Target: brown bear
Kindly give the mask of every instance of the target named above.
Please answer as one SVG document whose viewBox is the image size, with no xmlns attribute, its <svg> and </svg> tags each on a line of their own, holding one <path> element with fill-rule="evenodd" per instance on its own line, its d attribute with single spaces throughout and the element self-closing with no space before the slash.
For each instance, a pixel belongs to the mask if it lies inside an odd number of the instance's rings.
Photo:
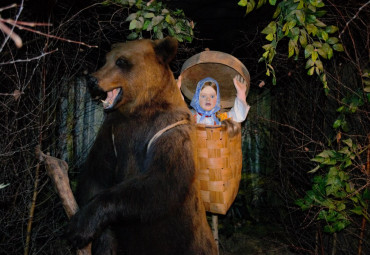
<svg viewBox="0 0 370 255">
<path fill-rule="evenodd" d="M 159 255 L 179 255 L 183 254 L 196 255 L 200 254 L 209 255 L 217 254 L 217 248 L 207 221 L 195 176 L 195 163 L 193 149 L 194 144 L 192 116 L 180 93 L 169 65 L 176 53 L 178 44 L 176 40 L 169 37 L 161 40 L 141 40 L 114 45 L 112 51 L 107 54 L 105 65 L 91 76 L 89 83 L 93 96 L 104 93 L 106 97 L 103 104 L 107 114 L 87 159 L 79 180 L 77 191 L 77 199 L 81 207 L 80 211 L 73 217 L 66 229 L 66 236 L 74 247 L 81 248 L 92 242 L 92 254 Z"/>
</svg>

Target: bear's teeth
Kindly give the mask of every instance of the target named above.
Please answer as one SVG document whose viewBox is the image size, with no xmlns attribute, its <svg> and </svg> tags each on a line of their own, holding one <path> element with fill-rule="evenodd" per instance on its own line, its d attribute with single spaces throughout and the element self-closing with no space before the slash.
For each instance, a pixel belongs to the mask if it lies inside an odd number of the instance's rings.
<svg viewBox="0 0 370 255">
<path fill-rule="evenodd" d="M 112 100 L 101 100 L 102 104 L 103 102 L 103 107 L 106 108 L 110 106 L 112 102 L 110 101 Z"/>
</svg>

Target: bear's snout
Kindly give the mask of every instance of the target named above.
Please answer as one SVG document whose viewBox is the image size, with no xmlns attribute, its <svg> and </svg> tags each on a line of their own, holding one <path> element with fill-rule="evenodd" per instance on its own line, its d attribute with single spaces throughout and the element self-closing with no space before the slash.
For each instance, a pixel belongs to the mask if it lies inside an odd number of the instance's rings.
<svg viewBox="0 0 370 255">
<path fill-rule="evenodd" d="M 92 98 L 97 99 L 105 99 L 106 97 L 106 92 L 103 91 L 99 86 L 97 78 L 91 75 L 88 75 L 86 78 L 87 82 L 87 86 L 92 97 Z"/>
</svg>

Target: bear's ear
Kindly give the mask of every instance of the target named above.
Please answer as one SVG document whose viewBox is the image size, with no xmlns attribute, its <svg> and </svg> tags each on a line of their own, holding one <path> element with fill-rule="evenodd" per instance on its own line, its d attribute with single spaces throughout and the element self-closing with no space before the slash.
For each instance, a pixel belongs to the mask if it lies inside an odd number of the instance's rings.
<svg viewBox="0 0 370 255">
<path fill-rule="evenodd" d="M 177 52 L 178 45 L 178 41 L 174 38 L 170 37 L 166 37 L 166 38 L 160 40 L 156 40 L 155 43 L 154 49 L 157 56 L 163 64 L 167 64 L 170 63 L 175 56 Z"/>
</svg>

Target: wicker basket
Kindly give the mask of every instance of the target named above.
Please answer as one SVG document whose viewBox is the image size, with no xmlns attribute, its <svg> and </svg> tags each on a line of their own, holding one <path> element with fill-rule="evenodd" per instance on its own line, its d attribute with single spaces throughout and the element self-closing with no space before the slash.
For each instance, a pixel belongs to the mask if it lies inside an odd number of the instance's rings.
<svg viewBox="0 0 370 255">
<path fill-rule="evenodd" d="M 197 171 L 197 180 L 199 181 L 201 197 L 203 201 L 206 211 L 219 214 L 226 214 L 234 200 L 238 192 L 241 177 L 242 161 L 241 138 L 240 131 L 236 136 L 229 138 L 225 126 L 211 126 L 196 124 L 197 146 L 196 161 Z"/>
</svg>

